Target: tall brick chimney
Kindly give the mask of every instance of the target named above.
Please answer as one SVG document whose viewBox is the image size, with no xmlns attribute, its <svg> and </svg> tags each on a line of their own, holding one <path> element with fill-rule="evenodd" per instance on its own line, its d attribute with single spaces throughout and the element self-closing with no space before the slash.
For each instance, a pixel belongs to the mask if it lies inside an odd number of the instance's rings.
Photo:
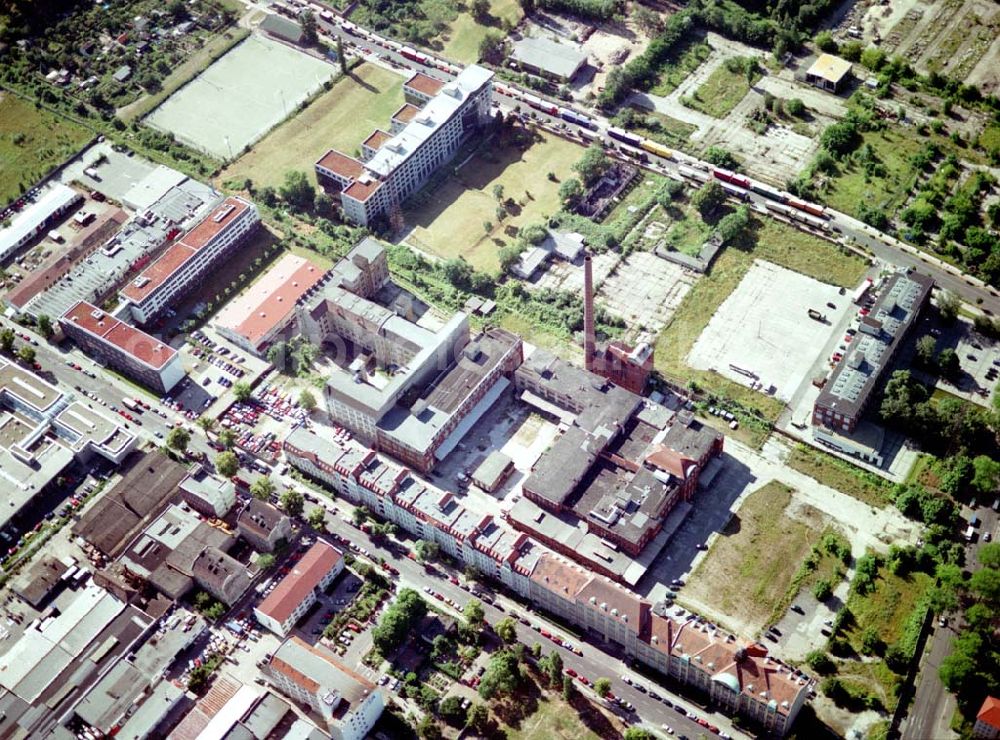
<svg viewBox="0 0 1000 740">
<path fill-rule="evenodd" d="M 584 260 L 584 344 L 585 366 L 588 371 L 593 371 L 596 348 L 596 343 L 594 319 L 594 303 L 592 266 L 591 255 L 587 253 Z"/>
</svg>

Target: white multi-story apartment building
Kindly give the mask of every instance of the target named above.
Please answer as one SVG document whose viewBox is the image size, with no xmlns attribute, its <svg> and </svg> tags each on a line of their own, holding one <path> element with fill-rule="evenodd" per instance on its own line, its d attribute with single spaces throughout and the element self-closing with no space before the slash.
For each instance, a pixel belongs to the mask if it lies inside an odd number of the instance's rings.
<svg viewBox="0 0 1000 740">
<path fill-rule="evenodd" d="M 391 137 L 382 132 L 365 140 L 364 162 L 332 150 L 316 163 L 316 171 L 321 183 L 331 184 L 340 188 L 341 205 L 345 218 L 364 227 L 398 205 L 424 184 L 435 170 L 453 157 L 464 140 L 490 119 L 493 72 L 477 65 L 469 65 L 452 82 L 444 83 L 417 72 L 404 87 L 408 103 L 425 103 L 401 128 L 395 123 Z"/>
<path fill-rule="evenodd" d="M 254 203 L 232 195 L 217 207 L 130 283 L 120 291 L 120 297 L 138 323 L 145 324 L 155 319 L 174 302 L 194 288 L 219 261 L 239 245 L 260 223 L 259 213 Z"/>
<path fill-rule="evenodd" d="M 337 661 L 328 651 L 310 645 L 297 637 L 292 637 L 282 644 L 262 669 L 262 673 L 268 682 L 286 696 L 311 709 L 324 719 L 331 737 L 335 740 L 363 740 L 382 714 L 384 707 L 384 697 L 381 689 L 358 673 Z"/>
<path fill-rule="evenodd" d="M 285 577 L 278 583 L 269 596 L 254 609 L 255 616 L 260 623 L 283 638 L 317 600 L 317 596 L 343 571 L 344 563 L 341 552 L 321 539 L 315 543 Z"/>
</svg>

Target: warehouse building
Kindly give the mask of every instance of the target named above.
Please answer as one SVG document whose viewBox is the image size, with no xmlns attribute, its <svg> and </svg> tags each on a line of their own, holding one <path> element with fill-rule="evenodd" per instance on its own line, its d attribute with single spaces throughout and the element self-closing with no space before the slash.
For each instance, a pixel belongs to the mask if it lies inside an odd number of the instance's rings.
<svg viewBox="0 0 1000 740">
<path fill-rule="evenodd" d="M 379 136 L 366 149 L 367 159 L 362 162 L 332 149 L 316 163 L 315 168 L 320 183 L 339 192 L 342 211 L 346 219 L 361 226 L 367 226 L 386 217 L 424 184 L 437 168 L 451 160 L 464 140 L 489 120 L 491 112 L 493 72 L 477 65 L 469 65 L 452 82 L 444 83 L 421 73 L 414 74 L 404 87 L 407 105 L 419 110 L 414 111 L 405 106 L 392 119 L 392 137 L 386 140 Z"/>
<path fill-rule="evenodd" d="M 872 400 L 874 392 L 930 297 L 934 284 L 933 278 L 911 271 L 896 272 L 889 277 L 868 314 L 861 317 L 857 332 L 852 338 L 843 357 L 833 371 L 814 403 L 812 424 L 839 433 L 852 433 Z"/>
<path fill-rule="evenodd" d="M 236 196 L 230 196 L 119 292 L 120 298 L 138 324 L 146 324 L 156 319 L 171 305 L 185 296 L 203 280 L 218 264 L 222 259 L 242 244 L 255 231 L 261 220 L 255 204 Z"/>
<path fill-rule="evenodd" d="M 563 83 L 570 82 L 587 62 L 587 55 L 572 46 L 545 38 L 528 37 L 514 43 L 511 58 L 520 68 L 537 75 Z"/>
<path fill-rule="evenodd" d="M 178 352 L 154 337 L 115 318 L 90 303 L 80 302 L 69 309 L 60 319 L 60 324 L 67 336 L 74 340 L 85 353 L 162 395 L 168 392 L 185 377 L 185 372 Z"/>
<path fill-rule="evenodd" d="M 68 186 L 57 183 L 46 190 L 36 201 L 31 203 L 11 219 L 10 225 L 0 230 L 0 261 L 5 260 L 46 231 L 50 225 L 74 208 L 84 199 L 80 194 Z"/>
</svg>

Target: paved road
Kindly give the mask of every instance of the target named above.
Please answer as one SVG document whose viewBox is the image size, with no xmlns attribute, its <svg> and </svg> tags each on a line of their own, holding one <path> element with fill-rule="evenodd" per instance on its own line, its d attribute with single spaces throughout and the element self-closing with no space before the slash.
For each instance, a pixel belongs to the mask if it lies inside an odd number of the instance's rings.
<svg viewBox="0 0 1000 740">
<path fill-rule="evenodd" d="M 849 216 L 827 208 L 831 224 L 857 244 L 868 250 L 878 259 L 905 267 L 914 267 L 934 278 L 939 287 L 956 293 L 967 303 L 994 315 L 1000 315 L 1000 296 L 996 291 L 975 278 L 965 275 L 959 270 L 915 248 L 905 244 Z M 369 32 L 368 38 L 363 39 L 345 32 L 339 24 L 321 21 L 319 26 L 328 36 L 339 39 L 371 62 L 411 71 L 419 71 L 442 80 L 450 80 L 455 74 L 435 67 L 420 64 L 402 56 L 393 42 Z M 508 111 L 519 108 L 546 127 L 580 137 L 580 132 L 593 133 L 579 126 L 530 108 L 517 99 L 497 96 L 496 101 L 501 110 Z M 710 170 L 713 165 L 680 152 L 675 152 L 676 160 L 666 160 L 649 153 L 647 168 L 661 173 L 677 175 L 677 167 L 681 164 Z M 596 121 L 599 135 L 607 148 L 629 151 L 633 148 L 607 138 L 610 121 L 589 109 L 586 114 Z M 762 209 L 766 199 L 754 193 L 750 193 L 749 200 Z M 504 85 L 522 94 L 530 92 L 505 81 Z M 587 145 L 587 141 L 580 139 L 582 145 Z"/>
<path fill-rule="evenodd" d="M 930 644 L 925 652 L 911 711 L 904 722 L 902 736 L 906 740 L 926 740 L 926 738 L 935 738 L 939 740 L 955 737 L 955 733 L 950 729 L 950 721 L 956 706 L 954 696 L 947 692 L 938 675 L 938 669 L 942 661 L 951 653 L 955 634 L 951 626 L 943 628 L 936 626 L 930 638 Z"/>
</svg>

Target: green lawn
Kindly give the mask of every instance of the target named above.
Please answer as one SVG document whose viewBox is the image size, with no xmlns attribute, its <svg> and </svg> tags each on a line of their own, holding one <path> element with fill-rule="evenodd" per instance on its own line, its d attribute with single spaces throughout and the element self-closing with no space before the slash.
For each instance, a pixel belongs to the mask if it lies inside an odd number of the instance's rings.
<svg viewBox="0 0 1000 740">
<path fill-rule="evenodd" d="M 408 202 L 405 211 L 406 224 L 414 228 L 407 240 L 414 246 L 444 258 L 463 257 L 478 270 L 494 271 L 498 269 L 498 251 L 505 243 L 512 243 L 519 227 L 542 220 L 559 209 L 558 190 L 561 181 L 573 176 L 571 167 L 583 153 L 581 147 L 560 138 L 517 129 L 517 138 L 507 133 L 503 142 L 492 141 L 460 167 L 457 173 L 431 183 Z M 496 215 L 498 203 L 491 192 L 496 184 L 503 186 L 505 200 L 513 200 L 508 217 L 498 227 Z M 554 182 L 545 175 L 554 172 L 558 181 Z M 491 223 L 490 234 L 485 231 L 484 222 Z"/>
<path fill-rule="evenodd" d="M 538 697 L 537 707 L 533 713 L 519 720 L 517 727 L 501 724 L 507 740 L 602 740 L 602 738 L 620 736 L 621 728 L 609 721 L 607 716 L 588 701 L 581 698 L 575 699 L 576 706 L 570 705 L 559 695 L 549 692 Z M 578 710 L 577 706 L 585 708 L 589 721 L 585 721 Z M 594 729 L 601 729 L 600 734 Z"/>
<path fill-rule="evenodd" d="M 689 98 L 685 98 L 683 102 L 690 107 L 717 118 L 724 118 L 740 102 L 750 89 L 745 73 L 741 71 L 731 71 L 726 64 L 721 64 Z M 755 73 L 754 82 L 759 79 L 761 75 L 759 71 Z"/>
<path fill-rule="evenodd" d="M 688 581 L 681 595 L 681 603 L 688 597 L 713 606 L 750 626 L 763 629 L 785 599 L 800 564 L 820 536 L 824 526 L 821 514 L 815 513 L 814 522 L 805 523 L 799 515 L 793 519 L 783 514 L 792 499 L 793 489 L 776 481 L 771 481 L 748 497 L 732 517 Z"/>
<path fill-rule="evenodd" d="M 388 131 L 390 116 L 405 103 L 402 92 L 403 77 L 373 65 L 364 64 L 354 70 L 351 76 L 338 78 L 331 89 L 320 96 L 304 110 L 284 123 L 254 145 L 250 151 L 223 171 L 218 181 L 251 177 L 256 185 L 280 185 L 287 171 L 302 170 L 315 182 L 314 164 L 327 150 L 334 148 L 353 156 L 360 151 L 360 145 L 376 127 Z"/>
<path fill-rule="evenodd" d="M 126 122 L 140 118 L 153 110 L 177 90 L 199 74 L 237 44 L 248 36 L 250 32 L 244 28 L 234 28 L 213 37 L 201 48 L 192 54 L 161 81 L 161 89 L 158 93 L 144 96 L 118 110 L 116 115 Z M 238 4 L 242 11 L 242 6 Z"/>
<path fill-rule="evenodd" d="M 681 53 L 680 58 L 666 63 L 661 68 L 650 93 L 659 96 L 667 96 L 672 92 L 710 56 L 711 48 L 707 42 L 703 41 L 689 45 Z"/>
<path fill-rule="evenodd" d="M 701 278 L 687 295 L 657 341 L 655 357 L 656 369 L 669 378 L 682 383 L 693 379 L 704 388 L 761 412 L 768 419 L 775 420 L 783 407 L 781 402 L 733 382 L 716 373 L 695 370 L 687 366 L 686 358 L 697 339 L 719 306 L 739 284 L 755 258 L 763 259 L 822 281 L 846 287 L 857 285 L 867 267 L 862 258 L 844 253 L 828 242 L 769 218 L 753 217 L 754 231 L 747 244 L 724 248 L 715 261 L 709 273 Z"/>
<path fill-rule="evenodd" d="M 786 462 L 792 468 L 812 477 L 822 484 L 837 489 L 871 505 L 882 508 L 890 504 L 893 484 L 885 479 L 855 466 L 846 461 L 802 444 L 798 444 L 793 449 Z"/>
<path fill-rule="evenodd" d="M 517 25 L 523 17 L 523 12 L 517 0 L 490 0 L 490 18 L 488 24 L 482 24 L 475 20 L 469 11 L 464 10 L 450 23 L 449 28 L 438 40 L 442 45 L 441 54 L 448 59 L 463 63 L 472 63 L 477 61 L 479 56 L 479 45 L 490 29 L 501 32 L 500 21 L 505 19 L 513 26 Z"/>
<path fill-rule="evenodd" d="M 0 92 L 0 205 L 4 205 L 31 187 L 54 166 L 63 162 L 79 151 L 94 135 L 80 126 L 45 110 L 36 107 L 9 93 Z"/>
</svg>

